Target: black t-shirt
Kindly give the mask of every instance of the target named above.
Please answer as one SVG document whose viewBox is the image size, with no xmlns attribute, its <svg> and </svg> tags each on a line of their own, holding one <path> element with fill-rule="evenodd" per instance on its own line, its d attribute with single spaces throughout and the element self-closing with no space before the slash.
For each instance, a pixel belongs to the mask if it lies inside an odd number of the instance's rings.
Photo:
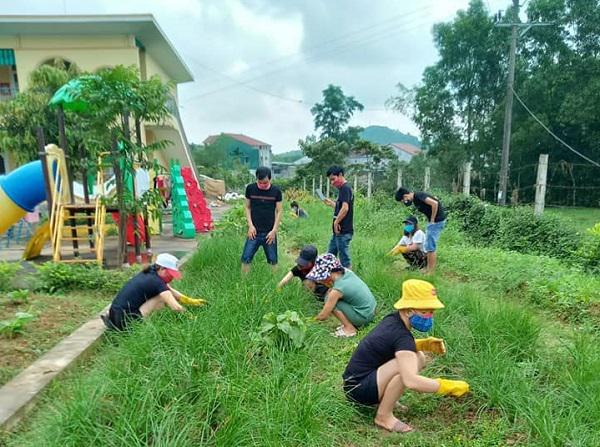
<svg viewBox="0 0 600 447">
<path fill-rule="evenodd" d="M 263 190 L 259 189 L 255 182 L 246 186 L 245 197 L 250 200 L 251 218 L 256 231 L 260 233 L 267 233 L 272 230 L 275 222 L 275 213 L 276 203 L 282 201 L 282 194 L 280 189 L 273 185 L 267 190 Z"/>
<path fill-rule="evenodd" d="M 425 214 L 429 223 L 431 220 L 432 208 L 429 204 L 425 203 L 425 199 L 430 198 L 438 202 L 438 208 L 437 213 L 435 218 L 435 222 L 440 222 L 446 220 L 446 212 L 443 206 L 440 201 L 436 198 L 427 193 L 423 192 L 415 192 L 414 194 L 413 203 L 418 210 L 424 214 Z"/>
<path fill-rule="evenodd" d="M 414 337 L 404 324 L 399 315 L 398 310 L 383 318 L 379 324 L 361 341 L 352 356 L 343 374 L 344 381 L 352 380 L 358 381 L 387 362 L 395 357 L 396 352 L 401 351 L 407 351 L 416 352 L 416 347 Z"/>
<path fill-rule="evenodd" d="M 340 234 L 353 234 L 353 203 L 354 199 L 352 190 L 347 181 L 339 190 L 337 199 L 335 205 L 335 209 L 333 219 L 335 220 L 344 202 L 348 203 L 348 211 L 346 215 L 340 223 L 341 229 Z"/>
<path fill-rule="evenodd" d="M 139 314 L 139 309 L 147 300 L 156 296 L 165 291 L 169 290 L 164 280 L 159 277 L 154 266 L 147 272 L 141 272 L 129 280 L 118 293 L 112 303 L 111 307 L 119 310 L 123 310 L 129 313 Z"/>
<path fill-rule="evenodd" d="M 313 293 L 320 297 L 324 297 L 330 288 L 320 283 L 316 283 Z M 296 265 L 291 269 L 291 273 L 298 278 L 303 282 L 306 278 L 308 272 L 304 272 Z"/>
</svg>

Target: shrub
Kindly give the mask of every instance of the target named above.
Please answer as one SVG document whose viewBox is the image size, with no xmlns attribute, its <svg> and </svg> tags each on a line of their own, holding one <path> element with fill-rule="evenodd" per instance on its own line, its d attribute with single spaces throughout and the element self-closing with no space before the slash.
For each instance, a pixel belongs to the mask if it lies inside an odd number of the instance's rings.
<svg viewBox="0 0 600 447">
<path fill-rule="evenodd" d="M 49 293 L 64 292 L 75 290 L 89 290 L 118 291 L 135 270 L 119 271 L 107 271 L 95 265 L 91 266 L 85 265 L 74 265 L 62 263 L 47 262 L 37 267 L 39 283 L 38 289 Z"/>
<path fill-rule="evenodd" d="M 306 334 L 306 326 L 304 322 L 296 312 L 287 310 L 284 314 L 277 315 L 273 312 L 268 313 L 263 316 L 262 323 L 260 330 L 255 336 L 260 345 L 271 346 L 284 350 L 291 347 L 300 348 L 304 345 L 304 341 Z"/>
<path fill-rule="evenodd" d="M 6 320 L 0 321 L 0 335 L 12 338 L 23 333 L 24 327 L 27 323 L 35 319 L 35 316 L 29 313 L 23 312 L 17 312 L 14 318 L 10 320 Z"/>
<path fill-rule="evenodd" d="M 580 246 L 578 247 L 577 254 L 581 259 L 583 266 L 589 270 L 600 271 L 600 223 L 597 223 L 595 226 L 588 230 L 586 235 L 582 239 Z"/>
<path fill-rule="evenodd" d="M 13 280 L 17 271 L 21 270 L 21 266 L 17 263 L 12 263 L 4 261 L 0 261 L 0 291 L 5 291 L 10 289 Z"/>
</svg>

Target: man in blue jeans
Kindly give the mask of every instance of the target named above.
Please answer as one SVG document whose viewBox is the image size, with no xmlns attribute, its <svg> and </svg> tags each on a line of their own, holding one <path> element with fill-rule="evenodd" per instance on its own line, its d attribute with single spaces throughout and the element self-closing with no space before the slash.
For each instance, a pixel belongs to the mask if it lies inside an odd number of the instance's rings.
<svg viewBox="0 0 600 447">
<path fill-rule="evenodd" d="M 249 272 L 251 261 L 258 250 L 262 245 L 268 263 L 275 267 L 278 261 L 277 250 L 277 233 L 282 214 L 282 194 L 279 188 L 271 184 L 271 170 L 266 167 L 259 167 L 256 171 L 256 182 L 247 185 L 245 195 L 246 199 L 245 208 L 245 213 L 248 225 L 248 232 L 241 259 L 243 273 Z"/>
<path fill-rule="evenodd" d="M 440 201 L 436 198 L 427 193 L 419 191 L 417 192 L 412 192 L 405 188 L 400 187 L 395 194 L 395 199 L 402 202 L 407 206 L 413 205 L 427 217 L 428 222 L 425 242 L 423 247 L 427 257 L 427 268 L 425 273 L 432 274 L 435 270 L 437 259 L 436 248 L 437 250 L 437 242 L 446 223 L 446 212 Z"/>
<path fill-rule="evenodd" d="M 344 176 L 344 169 L 339 166 L 333 166 L 328 169 L 326 174 L 332 186 L 338 189 L 338 196 L 335 202 L 328 198 L 324 199 L 325 204 L 334 208 L 333 222 L 332 226 L 333 234 L 328 247 L 328 252 L 336 256 L 340 259 L 342 266 L 349 269 L 351 268 L 350 245 L 353 235 L 353 205 L 354 199 L 352 190 Z"/>
</svg>

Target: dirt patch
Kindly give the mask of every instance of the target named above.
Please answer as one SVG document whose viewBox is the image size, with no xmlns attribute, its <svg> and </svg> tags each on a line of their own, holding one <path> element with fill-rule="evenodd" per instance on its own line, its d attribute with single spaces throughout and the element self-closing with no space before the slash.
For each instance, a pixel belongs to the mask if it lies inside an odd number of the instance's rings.
<svg viewBox="0 0 600 447">
<path fill-rule="evenodd" d="M 104 295 L 90 293 L 85 295 L 79 294 L 70 294 L 62 296 L 40 295 L 35 294 L 29 297 L 28 302 L 15 305 L 5 296 L 0 296 L 0 320 L 10 320 L 14 318 L 16 312 L 28 312 L 35 315 L 35 319 L 24 326 L 23 333 L 10 338 L 0 335 L 0 386 L 4 384 L 46 352 L 103 308 L 110 302 L 111 297 Z"/>
</svg>

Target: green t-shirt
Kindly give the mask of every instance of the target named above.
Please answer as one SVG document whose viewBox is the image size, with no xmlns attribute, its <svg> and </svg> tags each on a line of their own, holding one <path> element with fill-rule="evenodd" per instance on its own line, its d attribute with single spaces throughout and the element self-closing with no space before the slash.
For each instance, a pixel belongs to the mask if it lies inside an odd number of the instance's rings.
<svg viewBox="0 0 600 447">
<path fill-rule="evenodd" d="M 344 274 L 334 282 L 333 289 L 340 291 L 343 295 L 342 300 L 347 303 L 350 304 L 357 313 L 365 318 L 371 318 L 374 314 L 376 306 L 376 301 L 374 296 L 364 281 L 363 281 L 353 272 L 347 269 Z"/>
</svg>

